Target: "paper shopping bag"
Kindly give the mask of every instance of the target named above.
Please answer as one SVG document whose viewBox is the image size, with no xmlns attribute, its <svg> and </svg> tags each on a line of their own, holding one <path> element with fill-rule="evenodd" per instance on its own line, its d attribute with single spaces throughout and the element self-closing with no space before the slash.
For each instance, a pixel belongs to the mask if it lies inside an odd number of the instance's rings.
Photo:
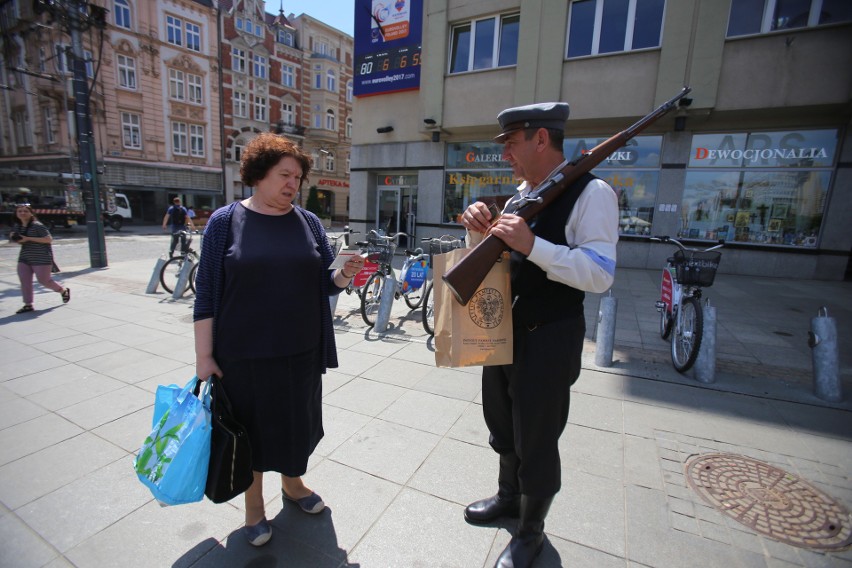
<svg viewBox="0 0 852 568">
<path fill-rule="evenodd" d="M 435 316 L 435 348 L 436 366 L 443 367 L 487 366 L 512 363 L 513 346 L 509 255 L 507 251 L 492 268 L 466 306 L 461 305 L 441 278 L 443 274 L 464 258 L 470 249 L 458 249 L 434 256 Z"/>
</svg>

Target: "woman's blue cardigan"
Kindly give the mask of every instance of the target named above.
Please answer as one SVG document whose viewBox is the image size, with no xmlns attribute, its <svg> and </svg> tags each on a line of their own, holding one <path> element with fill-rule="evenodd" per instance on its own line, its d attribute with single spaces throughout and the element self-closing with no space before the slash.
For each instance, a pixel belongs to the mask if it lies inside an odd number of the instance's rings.
<svg viewBox="0 0 852 568">
<path fill-rule="evenodd" d="M 211 216 L 205 228 L 196 283 L 196 295 L 193 314 L 194 321 L 213 318 L 213 343 L 215 347 L 217 317 L 222 303 L 224 279 L 224 259 L 229 240 L 232 213 L 238 202 L 234 202 L 215 211 Z M 334 271 L 327 268 L 332 262 L 334 255 L 319 218 L 312 213 L 296 206 L 295 211 L 303 216 L 310 228 L 322 258 L 323 272 L 320 276 L 321 291 L 320 296 L 322 363 L 323 374 L 329 368 L 336 368 L 338 364 L 332 318 L 328 296 L 339 294 L 343 290 L 333 283 Z M 299 322 L 282 322 L 283 324 L 296 326 Z M 262 299 L 252 299 L 252 301 L 265 301 Z"/>
</svg>

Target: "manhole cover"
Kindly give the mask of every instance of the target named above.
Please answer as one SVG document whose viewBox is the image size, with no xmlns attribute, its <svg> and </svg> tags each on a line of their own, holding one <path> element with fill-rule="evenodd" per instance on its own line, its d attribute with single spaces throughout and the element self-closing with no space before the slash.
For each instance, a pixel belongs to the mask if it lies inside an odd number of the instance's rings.
<svg viewBox="0 0 852 568">
<path fill-rule="evenodd" d="M 799 547 L 814 549 L 840 549 L 852 544 L 852 525 L 849 513 L 841 504 L 803 480 L 783 470 L 763 462 L 735 454 L 703 454 L 688 460 L 685 467 L 688 483 L 707 503 L 737 521 L 768 537 Z"/>
</svg>

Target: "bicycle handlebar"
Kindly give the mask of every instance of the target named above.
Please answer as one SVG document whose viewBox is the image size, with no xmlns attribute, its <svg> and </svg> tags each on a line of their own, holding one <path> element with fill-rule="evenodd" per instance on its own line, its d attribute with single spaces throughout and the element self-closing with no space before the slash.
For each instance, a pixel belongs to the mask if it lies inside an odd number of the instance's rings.
<svg viewBox="0 0 852 568">
<path fill-rule="evenodd" d="M 650 238 L 650 240 L 665 243 L 673 243 L 678 246 L 681 250 L 688 251 L 703 251 L 705 252 L 715 250 L 723 247 L 725 243 L 724 239 L 719 239 L 717 245 L 705 249 L 697 248 L 687 247 L 675 238 L 665 235 L 658 235 Z"/>
</svg>

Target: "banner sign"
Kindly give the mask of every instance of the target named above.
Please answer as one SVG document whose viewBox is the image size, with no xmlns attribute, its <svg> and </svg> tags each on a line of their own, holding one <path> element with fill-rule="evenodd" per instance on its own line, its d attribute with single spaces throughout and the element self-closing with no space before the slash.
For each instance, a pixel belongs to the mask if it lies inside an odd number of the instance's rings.
<svg viewBox="0 0 852 568">
<path fill-rule="evenodd" d="M 367 96 L 416 89 L 420 87 L 420 76 L 423 8 L 422 0 L 355 0 L 354 29 L 355 33 L 354 96 Z"/>
</svg>

